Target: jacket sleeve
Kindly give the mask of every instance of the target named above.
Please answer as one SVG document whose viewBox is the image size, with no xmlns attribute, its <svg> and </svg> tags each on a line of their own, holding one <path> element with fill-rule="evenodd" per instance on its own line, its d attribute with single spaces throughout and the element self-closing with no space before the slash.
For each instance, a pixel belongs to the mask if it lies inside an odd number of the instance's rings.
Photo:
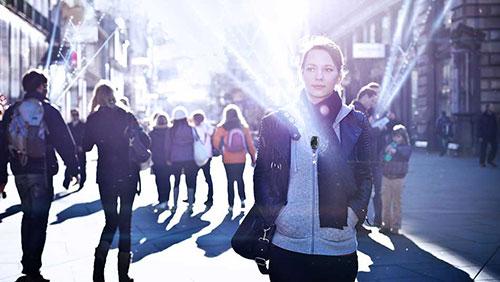
<svg viewBox="0 0 500 282">
<path fill-rule="evenodd" d="M 401 146 L 397 146 L 395 156 L 398 160 L 408 162 L 410 158 L 411 152 L 411 147 L 408 145 L 403 145 Z"/>
<path fill-rule="evenodd" d="M 85 129 L 83 137 L 82 145 L 83 149 L 84 152 L 88 152 L 91 151 L 95 143 L 95 136 L 94 132 L 95 128 L 94 128 L 92 120 L 92 116 L 89 116 L 85 125 Z"/>
<path fill-rule="evenodd" d="M 221 141 L 223 137 L 223 128 L 221 127 L 217 127 L 212 137 L 212 143 L 214 148 L 219 150 L 221 146 Z"/>
<path fill-rule="evenodd" d="M 350 200 L 349 205 L 354 211 L 361 222 L 365 219 L 372 188 L 372 176 L 370 162 L 370 138 L 369 131 L 370 126 L 366 117 L 363 114 L 361 123 L 362 131 L 355 147 L 355 154 L 356 156 L 354 170 L 357 187 L 354 197 Z"/>
<path fill-rule="evenodd" d="M 63 160 L 71 175 L 73 176 L 78 174 L 78 163 L 76 153 L 76 146 L 70 131 L 62 117 L 60 113 L 54 108 L 51 105 L 47 114 L 50 116 L 46 119 L 49 132 L 49 140 Z"/>
<path fill-rule="evenodd" d="M 9 161 L 8 140 L 8 123 L 9 123 L 12 111 L 12 107 L 10 107 L 4 114 L 3 120 L 0 121 L 0 183 L 7 183 L 8 179 L 7 165 Z"/>
</svg>

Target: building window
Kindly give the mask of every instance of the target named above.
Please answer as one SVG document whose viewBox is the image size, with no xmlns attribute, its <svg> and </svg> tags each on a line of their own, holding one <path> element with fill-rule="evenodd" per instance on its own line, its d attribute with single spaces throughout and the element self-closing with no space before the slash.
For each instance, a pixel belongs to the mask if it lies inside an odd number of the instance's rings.
<svg viewBox="0 0 500 282">
<path fill-rule="evenodd" d="M 371 23 L 370 25 L 369 36 L 369 42 L 372 43 L 376 43 L 376 25 L 375 23 Z"/>
<path fill-rule="evenodd" d="M 9 64 L 10 66 L 9 59 L 9 35 L 8 24 L 5 20 L 0 20 L 0 93 L 8 97 L 9 95 L 9 70 L 10 72 Z"/>
<path fill-rule="evenodd" d="M 389 15 L 385 15 L 382 19 L 382 43 L 387 44 L 391 44 L 391 24 Z"/>
<path fill-rule="evenodd" d="M 21 69 L 20 54 L 20 30 L 17 26 L 11 25 L 11 36 L 10 40 L 11 44 L 10 49 L 10 60 L 11 64 L 10 68 L 11 72 L 10 78 L 10 96 L 15 99 L 19 98 L 21 93 L 20 84 L 20 78 L 21 74 L 20 67 Z"/>
</svg>

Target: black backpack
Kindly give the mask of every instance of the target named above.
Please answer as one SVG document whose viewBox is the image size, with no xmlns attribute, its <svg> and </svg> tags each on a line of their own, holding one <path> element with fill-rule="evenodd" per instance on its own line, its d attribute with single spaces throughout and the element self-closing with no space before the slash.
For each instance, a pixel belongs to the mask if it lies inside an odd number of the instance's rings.
<svg viewBox="0 0 500 282">
<path fill-rule="evenodd" d="M 151 153 L 149 149 L 148 150 L 148 145 L 143 142 L 148 139 L 147 135 L 143 132 L 142 128 L 138 125 L 135 119 L 131 119 L 130 123 L 126 130 L 126 134 L 128 138 L 129 142 L 129 159 L 131 163 L 136 164 L 139 168 L 143 169 L 143 167 L 149 165 L 151 158 Z"/>
</svg>

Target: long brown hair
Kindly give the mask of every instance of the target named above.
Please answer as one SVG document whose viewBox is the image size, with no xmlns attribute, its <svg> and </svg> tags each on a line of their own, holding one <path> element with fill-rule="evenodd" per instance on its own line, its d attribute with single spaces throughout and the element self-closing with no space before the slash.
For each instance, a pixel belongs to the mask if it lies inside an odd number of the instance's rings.
<svg viewBox="0 0 500 282">
<path fill-rule="evenodd" d="M 241 110 L 237 105 L 233 104 L 229 104 L 224 108 L 223 112 L 223 116 L 221 121 L 218 125 L 219 127 L 223 127 L 227 130 L 229 130 L 236 127 L 242 127 L 249 128 L 248 124 L 242 114 Z"/>
<path fill-rule="evenodd" d="M 115 106 L 116 104 L 116 99 L 114 95 L 114 88 L 109 80 L 102 80 L 98 82 L 98 83 L 95 87 L 93 93 L 92 103 L 91 108 L 91 112 L 95 112 L 97 107 L 100 106 Z"/>
</svg>

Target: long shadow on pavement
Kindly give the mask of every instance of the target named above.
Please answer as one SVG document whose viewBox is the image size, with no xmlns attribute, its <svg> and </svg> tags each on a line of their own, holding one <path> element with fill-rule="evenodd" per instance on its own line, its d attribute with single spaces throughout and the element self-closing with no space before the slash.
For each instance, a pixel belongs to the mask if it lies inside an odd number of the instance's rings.
<svg viewBox="0 0 500 282">
<path fill-rule="evenodd" d="M 179 222 L 168 230 L 165 229 L 175 214 L 171 214 L 163 223 L 157 223 L 158 215 L 154 213 L 154 207 L 150 206 L 145 206 L 135 210 L 133 217 L 132 242 L 133 262 L 139 261 L 149 255 L 160 252 L 172 246 L 190 238 L 201 230 L 210 225 L 209 221 L 200 219 L 209 209 L 209 208 L 195 215 L 188 213 L 183 213 Z M 116 239 L 111 248 L 117 248 Z"/>
<path fill-rule="evenodd" d="M 358 238 L 359 242 L 358 250 L 369 256 L 373 263 L 370 267 L 370 272 L 359 272 L 357 277 L 358 281 L 443 281 L 472 281 L 468 274 L 450 264 L 435 257 L 431 254 L 421 249 L 412 241 L 403 235 L 391 235 L 390 238 L 394 247 L 394 251 L 366 236 Z"/>
<path fill-rule="evenodd" d="M 1 213 L 0 214 L 0 223 L 1 223 L 3 219 L 9 217 L 18 213 L 22 211 L 22 208 L 21 204 L 15 204 L 17 205 L 13 205 L 6 209 L 5 212 Z M 60 192 L 54 195 L 54 197 L 53 201 L 56 201 L 64 198 L 79 191 L 78 189 L 77 191 L 69 192 Z"/>
<path fill-rule="evenodd" d="M 51 225 L 59 224 L 67 220 L 74 218 L 87 216 L 100 211 L 102 207 L 100 199 L 91 202 L 75 204 L 65 209 L 57 214 L 57 220 L 51 223 Z"/>
<path fill-rule="evenodd" d="M 6 212 L 1 213 L 0 216 L 0 224 L 4 218 L 11 216 L 20 212 L 22 211 L 20 203 L 15 205 L 11 206 L 4 211 Z"/>
<path fill-rule="evenodd" d="M 198 248 L 203 249 L 206 257 L 215 257 L 220 255 L 231 248 L 231 239 L 238 227 L 240 220 L 244 217 L 244 212 L 242 212 L 233 219 L 233 213 L 229 212 L 224 218 L 222 222 L 208 234 L 199 237 L 196 242 L 197 242 Z"/>
</svg>

